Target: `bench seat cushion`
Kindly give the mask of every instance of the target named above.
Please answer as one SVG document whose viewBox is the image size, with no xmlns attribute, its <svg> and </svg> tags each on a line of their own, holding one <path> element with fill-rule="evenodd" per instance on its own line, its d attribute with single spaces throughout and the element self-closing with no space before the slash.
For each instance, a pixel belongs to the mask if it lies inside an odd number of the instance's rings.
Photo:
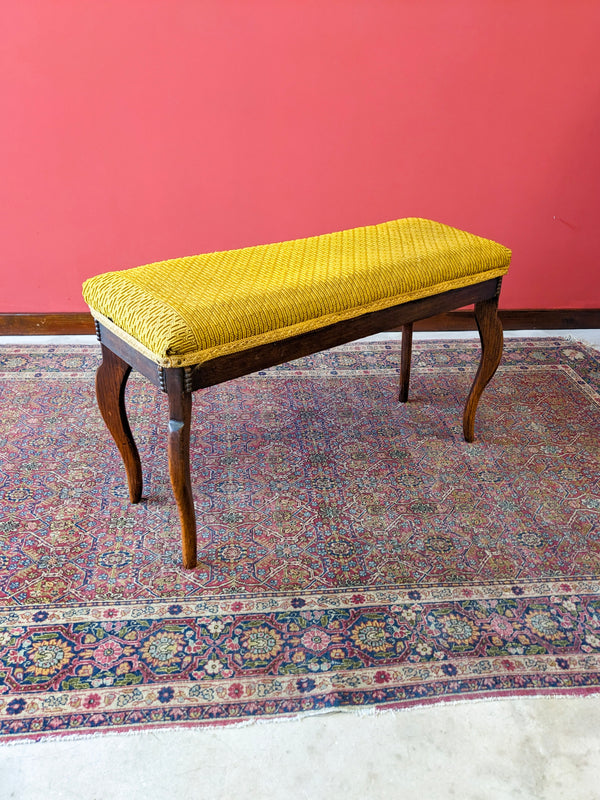
<svg viewBox="0 0 600 800">
<path fill-rule="evenodd" d="M 83 294 L 95 317 L 149 358 L 164 367 L 180 367 L 319 328 L 338 321 L 500 276 L 507 272 L 511 254 L 508 249 L 492 241 L 429 220 L 410 218 L 297 240 L 174 259 L 99 275 L 84 282 Z"/>
</svg>

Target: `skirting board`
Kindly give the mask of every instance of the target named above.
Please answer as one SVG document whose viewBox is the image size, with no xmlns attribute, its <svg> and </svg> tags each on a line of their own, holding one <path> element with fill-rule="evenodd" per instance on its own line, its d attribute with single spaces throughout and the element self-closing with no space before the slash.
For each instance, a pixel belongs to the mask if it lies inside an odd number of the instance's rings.
<svg viewBox="0 0 600 800">
<path fill-rule="evenodd" d="M 95 334 L 94 320 L 88 312 L 66 312 L 64 313 L 0 313 L 0 335 L 62 335 Z M 556 309 L 522 310 L 500 309 L 499 315 L 505 330 L 539 330 L 600 328 L 600 309 Z M 475 330 L 476 326 L 473 312 L 461 310 L 437 315 L 425 320 L 415 323 L 414 330 L 429 331 L 452 331 Z"/>
</svg>

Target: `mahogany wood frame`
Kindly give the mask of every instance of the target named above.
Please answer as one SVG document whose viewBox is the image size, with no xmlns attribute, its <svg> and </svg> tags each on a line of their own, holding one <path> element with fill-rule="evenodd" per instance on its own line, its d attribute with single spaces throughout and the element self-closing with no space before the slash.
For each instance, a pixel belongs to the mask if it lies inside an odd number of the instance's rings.
<svg viewBox="0 0 600 800">
<path fill-rule="evenodd" d="M 96 376 L 97 401 L 104 420 L 121 454 L 126 469 L 131 503 L 139 502 L 142 495 L 142 472 L 139 454 L 130 429 L 125 404 L 125 388 L 131 370 L 135 369 L 168 395 L 169 415 L 167 441 L 170 477 L 181 523 L 183 566 L 190 570 L 197 564 L 196 525 L 189 459 L 192 395 L 195 391 L 376 333 L 401 327 L 403 332 L 401 358 L 399 400 L 406 403 L 408 397 L 413 325 L 416 321 L 474 303 L 481 344 L 480 363 L 464 407 L 463 431 L 466 442 L 473 441 L 476 409 L 482 393 L 498 367 L 503 352 L 503 330 L 497 311 L 502 278 L 495 278 L 479 283 L 359 316 L 279 341 L 218 357 L 200 364 L 178 368 L 163 368 L 140 353 L 100 323 L 95 324 L 103 358 Z"/>
</svg>

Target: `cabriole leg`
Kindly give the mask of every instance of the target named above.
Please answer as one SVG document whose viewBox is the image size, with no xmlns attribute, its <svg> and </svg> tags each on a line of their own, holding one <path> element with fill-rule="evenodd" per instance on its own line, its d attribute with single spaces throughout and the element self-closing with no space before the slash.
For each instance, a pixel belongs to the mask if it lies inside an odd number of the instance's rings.
<svg viewBox="0 0 600 800">
<path fill-rule="evenodd" d="M 192 398 L 191 393 L 184 388 L 183 370 L 177 369 L 165 370 L 169 405 L 169 422 L 168 445 L 169 471 L 174 495 L 177 503 L 181 525 L 183 564 L 186 569 L 193 569 L 197 563 L 196 523 L 190 471 L 190 439 Z"/>
<path fill-rule="evenodd" d="M 472 442 L 474 438 L 474 422 L 478 403 L 483 391 L 495 373 L 501 359 L 503 350 L 503 332 L 502 325 L 497 314 L 498 302 L 498 294 L 496 297 L 475 303 L 475 315 L 480 337 L 482 350 L 480 364 L 468 397 L 465 406 L 463 418 L 463 427 L 464 437 L 467 442 Z"/>
<path fill-rule="evenodd" d="M 142 473 L 140 460 L 137 448 L 133 438 L 127 416 L 125 404 L 125 388 L 131 369 L 129 365 L 104 345 L 101 345 L 103 360 L 96 373 L 96 392 L 97 402 L 104 421 L 120 452 L 125 466 L 127 477 L 131 502 L 136 503 L 140 501 L 142 494 Z"/>
</svg>

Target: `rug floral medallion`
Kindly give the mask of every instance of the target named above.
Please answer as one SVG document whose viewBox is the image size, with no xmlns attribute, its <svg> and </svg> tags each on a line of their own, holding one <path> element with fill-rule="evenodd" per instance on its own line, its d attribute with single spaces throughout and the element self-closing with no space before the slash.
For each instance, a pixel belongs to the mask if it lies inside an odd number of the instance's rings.
<svg viewBox="0 0 600 800">
<path fill-rule="evenodd" d="M 461 429 L 462 408 L 480 355 L 476 341 L 416 342 L 410 402 L 397 403 L 400 342 L 358 342 L 194 394 L 192 471 L 198 522 L 199 566 L 193 572 L 181 568 L 178 518 L 169 483 L 166 457 L 167 409 L 164 395 L 136 375 L 129 380 L 127 404 L 144 471 L 144 500 L 138 506 L 129 505 L 123 466 L 96 408 L 93 382 L 100 355 L 96 346 L 3 346 L 0 351 L 0 727 L 3 740 L 244 720 L 352 707 L 400 707 L 450 699 L 599 691 L 600 681 L 600 352 L 566 339 L 507 340 L 502 365 L 479 404 L 475 443 L 465 444 Z"/>
</svg>

